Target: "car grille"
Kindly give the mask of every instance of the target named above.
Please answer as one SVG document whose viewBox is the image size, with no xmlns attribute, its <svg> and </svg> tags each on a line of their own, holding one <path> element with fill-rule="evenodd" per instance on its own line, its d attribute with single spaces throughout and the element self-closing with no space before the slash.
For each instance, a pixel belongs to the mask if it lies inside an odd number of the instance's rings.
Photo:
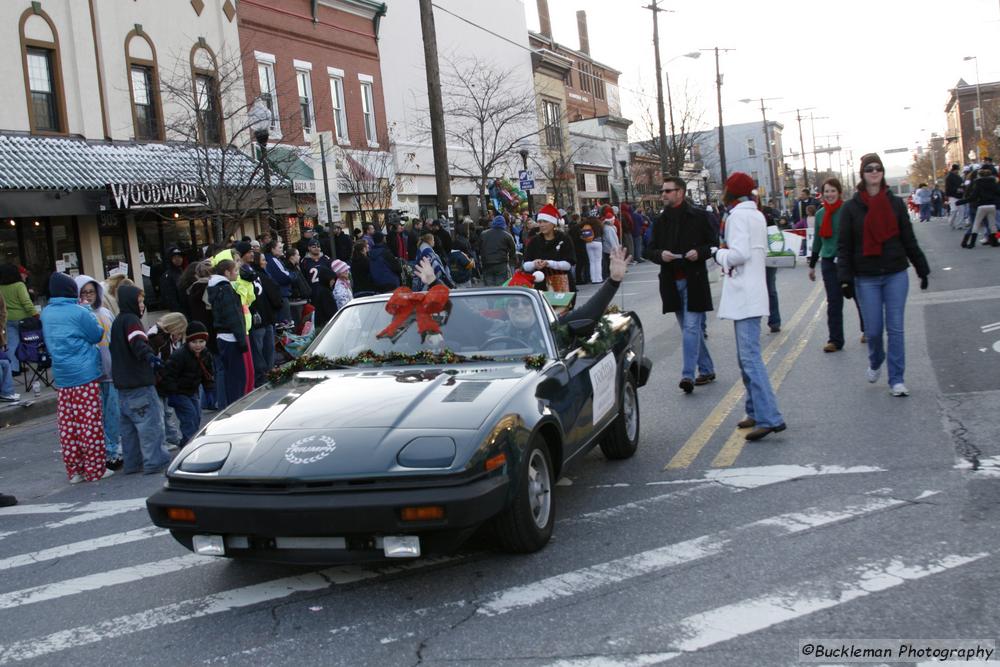
<svg viewBox="0 0 1000 667">
<path fill-rule="evenodd" d="M 445 476 L 412 478 L 382 478 L 347 480 L 318 480 L 314 481 L 296 480 L 247 479 L 241 480 L 210 478 L 187 478 L 171 477 L 168 481 L 169 488 L 179 490 L 205 491 L 248 494 L 300 494 L 342 492 L 355 492 L 448 487 L 465 485 L 487 475 L 484 472 L 476 475 Z"/>
</svg>

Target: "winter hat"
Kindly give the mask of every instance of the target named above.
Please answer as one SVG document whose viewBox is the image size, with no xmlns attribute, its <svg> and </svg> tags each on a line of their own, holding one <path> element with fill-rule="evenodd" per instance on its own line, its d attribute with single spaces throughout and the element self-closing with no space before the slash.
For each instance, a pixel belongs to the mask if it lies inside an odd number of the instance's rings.
<svg viewBox="0 0 1000 667">
<path fill-rule="evenodd" d="M 539 210 L 537 217 L 537 222 L 547 222 L 553 224 L 557 224 L 560 217 L 559 211 L 551 204 L 547 204 Z"/>
<path fill-rule="evenodd" d="M 505 286 L 512 287 L 535 287 L 536 283 L 544 283 L 545 279 L 545 273 L 538 271 L 531 273 L 518 269 L 510 279 L 505 284 Z"/>
<path fill-rule="evenodd" d="M 252 246 L 250 242 L 244 241 L 240 241 L 234 244 L 234 248 L 238 254 L 241 258 L 246 254 L 252 250 Z"/>
<path fill-rule="evenodd" d="M 745 173 L 741 172 L 734 172 L 727 180 L 724 187 L 726 193 L 732 197 L 737 198 L 751 195 L 755 187 L 755 183 L 751 177 Z"/>
<path fill-rule="evenodd" d="M 188 325 L 186 329 L 186 338 L 188 341 L 197 340 L 208 340 L 209 336 L 206 326 L 201 322 L 197 320 L 192 320 Z"/>
<path fill-rule="evenodd" d="M 614 218 L 614 213 L 611 207 L 607 205 L 605 205 L 602 211 L 602 216 L 601 214 L 602 219 L 606 220 L 610 218 Z"/>
<path fill-rule="evenodd" d="M 497 229 L 506 229 L 507 224 L 505 219 L 502 215 L 498 215 L 493 218 L 491 223 L 491 227 Z"/>
<path fill-rule="evenodd" d="M 350 272 L 350 266 L 345 262 L 341 260 L 337 259 L 332 261 L 331 266 L 332 271 L 339 276 L 341 274 Z"/>
<path fill-rule="evenodd" d="M 64 273 L 57 272 L 53 272 L 50 277 L 49 282 L 49 294 L 50 298 L 68 297 L 68 298 L 78 298 L 78 288 L 74 278 Z"/>
<path fill-rule="evenodd" d="M 318 247 L 321 245 L 319 240 L 317 238 L 313 238 L 308 240 L 307 246 L 311 247 L 314 246 Z"/>
<path fill-rule="evenodd" d="M 859 172 L 861 180 L 859 184 L 859 188 L 863 187 L 864 179 L 864 169 L 869 164 L 878 164 L 883 166 L 883 174 L 881 184 L 886 185 L 884 170 L 884 164 L 877 153 L 870 153 L 862 156 Z"/>
<path fill-rule="evenodd" d="M 168 259 L 178 255 L 183 256 L 184 252 L 180 249 L 175 246 L 169 248 L 167 252 L 167 257 Z"/>
</svg>

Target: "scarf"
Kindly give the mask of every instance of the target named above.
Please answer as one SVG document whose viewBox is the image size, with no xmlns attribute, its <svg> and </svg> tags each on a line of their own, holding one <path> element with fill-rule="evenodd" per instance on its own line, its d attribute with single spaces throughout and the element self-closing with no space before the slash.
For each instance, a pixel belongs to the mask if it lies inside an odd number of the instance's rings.
<svg viewBox="0 0 1000 667">
<path fill-rule="evenodd" d="M 834 215 L 842 205 L 843 201 L 838 197 L 837 201 L 833 204 L 826 203 L 821 210 L 825 212 L 823 218 L 818 235 L 822 238 L 832 238 L 833 234 L 832 222 Z"/>
<path fill-rule="evenodd" d="M 883 243 L 899 234 L 898 222 L 894 213 L 887 194 L 887 187 L 883 185 L 878 194 L 871 197 L 865 189 L 860 191 L 860 199 L 868 208 L 863 224 L 863 256 L 879 256 L 882 252 Z"/>
</svg>

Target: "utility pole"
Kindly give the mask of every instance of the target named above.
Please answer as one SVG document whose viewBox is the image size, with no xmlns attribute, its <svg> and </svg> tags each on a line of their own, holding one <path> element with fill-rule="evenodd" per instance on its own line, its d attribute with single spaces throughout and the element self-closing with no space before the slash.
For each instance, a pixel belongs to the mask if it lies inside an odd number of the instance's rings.
<svg viewBox="0 0 1000 667">
<path fill-rule="evenodd" d="M 764 98 L 760 98 L 760 104 L 765 142 L 765 146 L 767 153 L 766 157 L 771 185 L 771 201 L 769 202 L 773 207 L 776 200 L 777 202 L 777 183 L 776 172 L 771 147 L 770 134 L 767 121 L 765 102 Z"/>
<path fill-rule="evenodd" d="M 709 49 L 699 49 L 702 51 L 713 51 L 715 56 L 718 115 L 718 123 L 720 170 L 721 179 L 723 186 L 728 177 L 726 163 L 724 139 L 724 132 L 722 108 L 721 90 L 722 86 L 722 76 L 720 72 L 719 51 L 726 52 L 734 50 L 734 49 L 716 47 Z"/>
<path fill-rule="evenodd" d="M 436 40 L 436 32 L 433 13 L 432 0 L 419 0 L 420 17 L 424 51 L 429 107 L 436 188 L 438 216 L 446 216 L 451 197 L 448 160 L 445 133 L 442 95 L 441 90 L 439 65 Z"/>
<path fill-rule="evenodd" d="M 651 0 L 650 5 L 644 7 L 652 12 L 653 22 L 653 38 L 656 81 L 659 139 L 660 149 L 659 150 L 661 177 L 668 175 L 666 134 L 661 65 L 658 30 L 658 13 L 668 11 L 659 7 L 658 0 Z"/>
<path fill-rule="evenodd" d="M 800 109 L 796 109 L 796 117 L 798 124 L 800 143 L 800 148 L 802 156 L 803 170 L 803 176 L 804 182 L 803 187 L 808 190 L 809 186 L 809 181 L 805 150 L 804 149 L 804 142 L 801 123 L 802 119 Z"/>
</svg>

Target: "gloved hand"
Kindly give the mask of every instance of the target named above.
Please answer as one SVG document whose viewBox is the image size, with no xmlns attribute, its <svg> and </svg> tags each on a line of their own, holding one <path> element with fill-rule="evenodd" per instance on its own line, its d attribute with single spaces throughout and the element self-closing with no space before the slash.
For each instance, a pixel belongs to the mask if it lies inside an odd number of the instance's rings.
<svg viewBox="0 0 1000 667">
<path fill-rule="evenodd" d="M 920 289 L 925 291 L 928 287 L 928 278 L 926 275 L 921 278 L 920 283 Z"/>
<path fill-rule="evenodd" d="M 162 359 L 157 355 L 153 355 L 150 360 L 151 365 L 154 370 L 158 370 L 162 369 L 163 365 L 164 365 Z"/>
<path fill-rule="evenodd" d="M 840 285 L 844 298 L 849 299 L 853 299 L 855 295 L 853 282 L 844 282 Z"/>
<path fill-rule="evenodd" d="M 254 313 L 252 316 L 252 327 L 259 327 L 262 322 L 262 316 L 258 313 Z"/>
</svg>

